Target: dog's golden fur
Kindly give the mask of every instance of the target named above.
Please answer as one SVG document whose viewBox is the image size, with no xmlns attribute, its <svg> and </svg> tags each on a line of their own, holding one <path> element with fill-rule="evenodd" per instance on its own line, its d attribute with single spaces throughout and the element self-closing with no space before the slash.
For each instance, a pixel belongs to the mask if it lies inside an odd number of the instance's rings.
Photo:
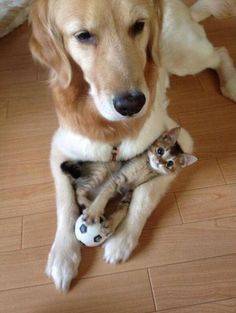
<svg viewBox="0 0 236 313">
<path fill-rule="evenodd" d="M 132 63 L 132 68 L 137 70 L 140 66 L 140 59 L 144 64 L 143 75 L 142 79 L 145 79 L 150 95 L 148 108 L 144 115 L 138 118 L 121 121 L 110 121 L 106 119 L 99 113 L 89 92 L 89 88 L 88 84 L 84 78 L 88 74 L 82 72 L 81 68 L 72 59 L 65 47 L 68 40 L 68 34 L 65 34 L 65 30 L 56 26 L 56 5 L 54 0 L 39 0 L 34 3 L 31 13 L 32 28 L 33 30 L 30 45 L 34 57 L 49 68 L 51 72 L 51 83 L 57 112 L 60 124 L 64 126 L 87 136 L 91 139 L 110 142 L 114 143 L 119 142 L 122 138 L 136 136 L 144 124 L 151 111 L 155 95 L 155 84 L 158 74 L 158 34 L 159 28 L 158 19 L 151 18 L 152 23 L 149 30 L 148 45 L 145 58 L 138 58 L 130 49 L 130 55 L 127 62 Z M 105 47 L 101 47 L 94 49 L 93 54 L 96 54 L 96 63 L 91 76 L 99 94 L 106 89 L 116 92 L 122 91 L 127 81 L 131 77 L 121 79 L 120 75 L 111 75 L 112 69 L 103 59 L 103 54 L 105 49 L 109 50 L 109 45 L 113 44 L 112 42 L 104 41 Z M 154 10 L 154 1 L 133 0 L 134 3 L 143 5 L 147 1 L 149 5 L 145 5 L 149 11 Z M 154 14 L 160 17 L 160 5 L 155 13 L 149 13 Z M 82 0 L 79 7 L 83 11 L 84 2 Z M 106 1 L 107 6 L 111 5 L 113 1 Z M 125 46 L 129 44 L 124 40 L 122 44 Z M 116 59 L 118 55 L 114 54 L 112 58 Z M 134 79 L 138 80 L 142 75 Z M 91 16 L 95 13 L 90 12 Z M 116 53 L 119 54 L 119 48 Z M 65 11 L 69 10 L 65 7 Z"/>
<path fill-rule="evenodd" d="M 74 226 L 79 213 L 71 183 L 68 177 L 61 172 L 60 165 L 67 160 L 108 162 L 112 157 L 115 146 L 119 145 L 117 159 L 121 161 L 128 160 L 142 153 L 164 130 L 174 128 L 177 124 L 168 114 L 166 109 L 168 102 L 166 91 L 169 81 L 169 73 L 181 76 L 198 73 L 206 68 L 215 69 L 219 75 L 222 94 L 236 102 L 236 72 L 233 61 L 224 47 L 216 48 L 209 42 L 202 26 L 197 23 L 209 16 L 235 12 L 236 6 L 235 0 L 198 0 L 190 9 L 180 0 L 35 0 L 31 12 L 32 34 L 30 46 L 34 57 L 50 69 L 50 81 L 55 101 L 56 109 L 61 127 L 56 131 L 52 141 L 50 162 L 56 188 L 58 225 L 53 245 L 49 254 L 46 272 L 54 281 L 57 289 L 67 290 L 72 280 L 77 274 L 81 257 L 79 244 L 74 235 Z M 127 215 L 113 236 L 105 244 L 104 258 L 109 264 L 127 260 L 136 246 L 146 220 L 167 190 L 176 174 L 159 177 L 135 189 Z M 115 101 L 118 95 L 131 94 L 133 90 L 141 92 L 145 97 L 146 101 L 140 112 L 129 112 L 131 116 L 122 116 L 117 109 Z M 182 127 L 178 140 L 184 151 L 191 153 L 193 145 L 192 139 Z M 92 35 L 92 42 L 82 43 L 77 35 L 85 32 Z M 132 30 L 137 21 L 142 21 L 143 27 L 135 37 Z"/>
</svg>

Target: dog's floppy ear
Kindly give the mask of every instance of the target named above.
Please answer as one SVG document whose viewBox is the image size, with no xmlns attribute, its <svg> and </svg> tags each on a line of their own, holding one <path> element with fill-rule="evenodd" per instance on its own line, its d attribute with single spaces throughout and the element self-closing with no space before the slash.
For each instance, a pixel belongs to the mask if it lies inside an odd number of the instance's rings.
<svg viewBox="0 0 236 313">
<path fill-rule="evenodd" d="M 30 41 L 30 48 L 33 56 L 41 63 L 46 66 L 50 69 L 51 77 L 51 81 L 58 81 L 63 88 L 67 88 L 71 82 L 72 76 L 72 71 L 71 66 L 64 47 L 63 40 L 55 25 L 52 21 L 52 13 L 50 9 L 50 0 L 35 0 L 32 5 L 31 10 L 30 17 L 30 21 L 32 25 L 32 33 Z"/>
<path fill-rule="evenodd" d="M 153 17 L 151 23 L 151 30 L 148 47 L 148 51 L 150 56 L 152 60 L 155 64 L 159 64 L 159 37 L 161 29 L 162 22 L 163 4 L 162 0 L 153 0 L 154 9 L 153 13 Z"/>
</svg>

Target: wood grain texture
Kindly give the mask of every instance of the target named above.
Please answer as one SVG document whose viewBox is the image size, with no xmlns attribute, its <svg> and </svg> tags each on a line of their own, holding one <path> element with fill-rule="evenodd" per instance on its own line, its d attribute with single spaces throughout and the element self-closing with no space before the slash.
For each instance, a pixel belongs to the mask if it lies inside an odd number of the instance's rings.
<svg viewBox="0 0 236 313">
<path fill-rule="evenodd" d="M 7 116 L 7 112 L 8 104 L 9 103 L 7 99 L 1 99 L 0 97 L 0 123 L 6 120 Z"/>
<path fill-rule="evenodd" d="M 154 307 L 150 285 L 146 270 L 142 270 L 95 278 L 80 280 L 77 286 L 66 296 L 57 293 L 52 285 L 48 285 L 29 288 L 19 289 L 7 292 L 0 292 L 0 304 L 3 313 L 10 313 L 16 311 L 19 313 L 70 313 L 74 312 L 93 313 L 109 312 L 118 313 L 135 313 L 152 312 Z"/>
<path fill-rule="evenodd" d="M 169 193 L 164 196 L 164 197 L 153 213 L 148 220 L 145 226 L 145 229 L 150 229 L 158 227 L 169 226 L 174 225 L 178 225 L 182 224 L 182 220 L 180 215 L 176 201 L 175 196 L 173 193 Z"/>
<path fill-rule="evenodd" d="M 55 212 L 51 212 L 26 216 L 23 217 L 23 224 L 22 243 L 22 247 L 24 248 L 28 248 L 52 244 L 56 229 L 56 212 L 54 211 Z"/>
<path fill-rule="evenodd" d="M 195 151 L 197 155 L 202 156 L 222 156 L 226 157 L 228 156 L 235 155 L 236 147 L 235 126 L 236 116 L 236 112 L 234 102 L 225 109 L 221 108 L 212 110 L 188 113 L 183 114 L 179 114 L 178 117 L 182 125 L 183 125 L 189 130 L 193 137 L 195 142 Z"/>
<path fill-rule="evenodd" d="M 32 185 L 30 184 L 18 186 L 14 188 L 9 186 L 9 189 L 0 189 L 0 218 L 6 218 L 25 215 L 47 212 L 55 210 L 54 187 L 51 181 L 49 184 L 44 182 L 43 184 L 38 184 Z"/>
<path fill-rule="evenodd" d="M 21 248 L 21 243 L 22 223 L 22 218 L 20 217 L 18 218 L 4 219 L 0 219 L 0 252 L 7 251 L 16 250 Z"/>
<path fill-rule="evenodd" d="M 176 193 L 176 196 L 181 215 L 185 223 L 217 218 L 231 216 L 236 216 L 236 185 L 228 185 L 223 186 L 206 188 L 195 190 Z"/>
<path fill-rule="evenodd" d="M 222 170 L 224 176 L 228 184 L 235 183 L 236 183 L 236 156 L 228 158 L 219 158 L 219 163 Z"/>
<path fill-rule="evenodd" d="M 210 160 L 200 160 L 192 166 L 187 168 L 183 170 L 172 185 L 171 187 L 171 191 L 176 191 L 189 190 L 201 188 L 214 186 L 221 185 L 225 184 L 224 178 L 219 167 L 217 162 L 214 158 Z"/>
<path fill-rule="evenodd" d="M 232 297 L 236 297 L 236 255 L 230 255 L 232 256 L 227 256 L 215 258 L 188 263 L 154 268 L 150 269 L 150 274 L 155 295 L 158 302 L 158 310 L 161 310 L 186 306 L 201 303 L 227 299 Z"/>
<path fill-rule="evenodd" d="M 229 300 L 221 301 L 199 305 L 193 306 L 182 307 L 178 309 L 165 310 L 166 313 L 235 313 L 236 311 L 236 299 L 231 299 Z"/>
</svg>

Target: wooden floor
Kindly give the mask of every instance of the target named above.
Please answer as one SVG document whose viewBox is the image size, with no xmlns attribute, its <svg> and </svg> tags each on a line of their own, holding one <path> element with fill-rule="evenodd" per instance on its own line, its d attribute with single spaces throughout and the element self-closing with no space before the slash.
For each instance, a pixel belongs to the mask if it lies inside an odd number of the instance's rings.
<svg viewBox="0 0 236 313">
<path fill-rule="evenodd" d="M 51 136 L 58 125 L 45 81 L 46 75 L 31 59 L 27 46 L 27 42 L 29 33 L 27 27 L 23 26 L 0 41 L 0 239 L 0 313 L 150 313 L 154 312 L 179 313 L 236 313 L 236 104 L 221 96 L 216 75 L 209 70 L 195 77 L 172 78 L 170 114 L 183 126 L 187 128 L 195 139 L 196 153 L 201 158 L 197 165 L 185 170 L 173 186 L 147 224 L 141 238 L 140 245 L 127 263 L 115 266 L 105 264 L 102 259 L 102 249 L 83 249 L 83 257 L 78 279 L 68 295 L 59 294 L 44 273 L 47 255 L 55 232 L 55 212 L 53 184 L 49 169 L 48 160 Z M 223 21 L 209 20 L 206 24 L 210 39 L 218 46 L 226 45 L 236 61 L 236 19 L 228 19 Z"/>
</svg>

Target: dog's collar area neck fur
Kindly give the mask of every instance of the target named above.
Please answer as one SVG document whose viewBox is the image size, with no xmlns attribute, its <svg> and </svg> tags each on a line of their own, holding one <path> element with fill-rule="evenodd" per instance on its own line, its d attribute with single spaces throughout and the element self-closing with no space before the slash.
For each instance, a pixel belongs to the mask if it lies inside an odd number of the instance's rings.
<svg viewBox="0 0 236 313">
<path fill-rule="evenodd" d="M 115 145 L 117 146 L 113 146 L 112 150 L 111 159 L 113 161 L 117 161 L 117 159 L 119 152 L 119 145 Z"/>
</svg>

